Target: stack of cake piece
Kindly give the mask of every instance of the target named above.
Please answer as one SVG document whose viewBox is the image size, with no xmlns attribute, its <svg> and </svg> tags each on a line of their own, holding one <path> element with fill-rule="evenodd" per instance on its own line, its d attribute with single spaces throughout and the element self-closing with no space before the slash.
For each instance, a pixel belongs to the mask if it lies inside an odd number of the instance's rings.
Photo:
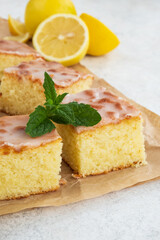
<svg viewBox="0 0 160 240">
<path fill-rule="evenodd" d="M 43 105 L 45 101 L 44 88 L 43 90 L 44 72 L 46 71 L 54 80 L 57 93 L 61 94 L 65 92 L 72 93 L 76 93 L 83 90 L 90 88 L 93 80 L 93 76 L 89 74 L 83 74 L 69 68 L 67 68 L 60 64 L 55 62 L 47 62 L 41 58 L 38 53 L 30 47 L 25 44 L 4 40 L 0 40 L 0 70 L 3 70 L 3 74 L 1 78 L 1 84 L 0 91 L 1 95 L 0 102 L 0 109 L 5 112 L 14 115 L 19 114 L 29 114 L 34 111 L 35 107 L 38 105 Z M 36 59 L 37 60 L 29 61 L 32 59 Z"/>
<path fill-rule="evenodd" d="M 143 130 L 142 124 L 143 122 L 141 114 L 136 108 L 123 99 L 118 97 L 102 88 L 90 89 L 93 79 L 92 75 L 86 75 L 65 67 L 58 63 L 45 61 L 33 50 L 35 59 L 29 62 L 26 61 L 21 63 L 16 60 L 9 60 L 15 57 L 11 53 L 8 40 L 6 43 L 0 44 L 0 52 L 2 52 L 1 48 L 5 48 L 4 58 L 8 64 L 1 66 L 3 73 L 1 85 L 1 96 L 0 101 L 1 109 L 9 114 L 14 115 L 18 114 L 19 116 L 8 116 L 0 118 L 0 200 L 12 199 L 55 190 L 59 188 L 61 157 L 61 152 L 63 158 L 67 163 L 79 177 L 100 174 L 132 166 L 146 165 L 145 156 Z M 25 127 L 28 120 L 28 116 L 19 114 L 28 114 L 32 112 L 37 105 L 44 105 L 45 99 L 43 85 L 45 70 L 52 77 L 55 83 L 55 87 L 58 94 L 65 92 L 69 93 L 62 102 L 67 103 L 75 101 L 91 105 L 94 108 L 100 113 L 102 120 L 96 125 L 92 127 L 74 127 L 70 125 L 62 125 L 56 124 L 57 130 L 52 130 L 52 132 L 40 137 L 34 138 L 29 137 L 25 132 Z M 22 44 L 20 48 L 23 53 L 23 48 L 28 49 L 29 47 Z M 15 56 L 18 57 L 18 49 Z M 12 63 L 19 66 L 11 66 Z M 28 50 L 24 51 L 23 57 Z"/>
</svg>

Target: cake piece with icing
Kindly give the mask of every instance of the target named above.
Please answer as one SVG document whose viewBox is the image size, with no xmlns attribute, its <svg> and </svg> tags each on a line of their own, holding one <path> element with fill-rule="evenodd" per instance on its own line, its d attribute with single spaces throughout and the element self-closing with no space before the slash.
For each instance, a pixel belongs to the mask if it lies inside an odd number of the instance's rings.
<svg viewBox="0 0 160 240">
<path fill-rule="evenodd" d="M 57 124 L 57 129 L 63 140 L 63 158 L 75 172 L 81 176 L 94 175 L 103 173 L 107 173 L 111 171 L 126 168 L 132 166 L 137 166 L 146 164 L 145 157 L 143 130 L 142 122 L 143 122 L 141 114 L 135 107 L 125 100 L 117 96 L 110 92 L 107 92 L 105 88 L 98 88 L 84 91 L 72 95 L 68 95 L 64 98 L 63 103 L 75 102 L 88 104 L 97 110 L 100 114 L 102 118 L 98 124 L 92 127 L 82 127 L 84 126 L 75 127 L 68 125 L 61 125 Z"/>
<path fill-rule="evenodd" d="M 59 63 L 55 62 L 49 62 L 41 60 L 35 60 L 28 62 L 23 62 L 17 66 L 6 68 L 3 75 L 1 85 L 1 109 L 6 112 L 10 114 L 29 114 L 34 111 L 35 107 L 38 105 L 43 105 L 45 101 L 44 88 L 43 89 L 44 76 L 44 72 L 47 72 L 52 78 L 55 84 L 55 87 L 58 94 L 61 94 L 65 92 L 70 93 L 76 93 L 89 88 L 91 85 L 94 77 L 90 74 L 86 74 L 78 72 L 70 68 L 65 67 Z"/>
<path fill-rule="evenodd" d="M 35 50 L 27 45 L 23 43 L 15 42 L 17 41 L 5 40 L 0 40 L 0 79 L 1 79 L 3 72 L 4 69 L 8 67 L 17 65 L 25 60 L 26 62 L 32 60 L 39 58 L 41 58 L 40 54 Z"/>
<path fill-rule="evenodd" d="M 54 128 L 51 132 L 40 137 L 32 138 L 25 133 L 25 128 L 29 118 L 29 117 L 24 115 L 22 116 L 6 116 L 0 118 L 0 200 L 9 199 L 13 199 L 28 196 L 32 194 L 37 194 L 46 192 L 53 191 L 59 188 L 60 174 L 61 160 L 62 140 L 60 136 Z"/>
</svg>

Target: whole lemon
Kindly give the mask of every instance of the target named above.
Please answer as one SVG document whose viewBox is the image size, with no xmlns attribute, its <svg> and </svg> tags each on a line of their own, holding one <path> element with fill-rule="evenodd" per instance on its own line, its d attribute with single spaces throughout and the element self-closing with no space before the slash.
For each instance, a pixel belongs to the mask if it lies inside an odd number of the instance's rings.
<svg viewBox="0 0 160 240">
<path fill-rule="evenodd" d="M 54 14 L 61 13 L 66 13 L 75 14 L 76 16 L 76 11 L 74 5 L 71 0 L 30 0 L 27 5 L 25 11 L 25 23 L 27 31 L 31 33 L 29 34 L 33 34 L 39 24 L 44 20 L 50 16 Z"/>
</svg>

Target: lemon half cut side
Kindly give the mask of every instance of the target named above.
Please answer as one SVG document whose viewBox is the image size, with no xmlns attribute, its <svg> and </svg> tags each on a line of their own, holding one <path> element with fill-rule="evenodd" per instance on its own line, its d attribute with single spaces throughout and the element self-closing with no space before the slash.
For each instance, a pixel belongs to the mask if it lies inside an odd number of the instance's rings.
<svg viewBox="0 0 160 240">
<path fill-rule="evenodd" d="M 80 61 L 85 55 L 88 49 L 89 43 L 89 34 L 88 29 L 84 22 L 77 16 L 70 14 L 55 14 L 43 21 L 37 28 L 33 37 L 33 44 L 35 48 L 46 60 L 59 62 L 66 66 L 74 65 Z"/>
</svg>

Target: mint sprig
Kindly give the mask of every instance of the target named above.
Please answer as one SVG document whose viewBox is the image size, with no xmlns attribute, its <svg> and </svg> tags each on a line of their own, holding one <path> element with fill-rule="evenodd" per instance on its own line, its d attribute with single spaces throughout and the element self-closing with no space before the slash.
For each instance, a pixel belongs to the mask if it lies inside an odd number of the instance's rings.
<svg viewBox="0 0 160 240">
<path fill-rule="evenodd" d="M 64 98 L 67 94 L 68 93 L 64 93 L 62 94 L 57 96 L 57 94 L 55 88 L 54 83 L 51 77 L 45 72 L 44 76 L 45 76 L 43 86 L 45 91 L 44 91 L 46 99 L 44 106 L 38 106 L 33 113 L 30 114 L 28 123 L 27 124 L 25 132 L 32 137 L 37 137 L 43 135 L 52 131 L 55 127 L 54 123 L 53 122 L 60 124 L 67 124 L 75 126 L 75 127 L 80 126 L 85 126 L 87 127 L 96 125 L 101 119 L 101 117 L 99 113 L 93 108 L 90 105 L 81 103 L 80 104 L 76 102 L 71 102 L 67 104 L 61 104 Z"/>
</svg>

